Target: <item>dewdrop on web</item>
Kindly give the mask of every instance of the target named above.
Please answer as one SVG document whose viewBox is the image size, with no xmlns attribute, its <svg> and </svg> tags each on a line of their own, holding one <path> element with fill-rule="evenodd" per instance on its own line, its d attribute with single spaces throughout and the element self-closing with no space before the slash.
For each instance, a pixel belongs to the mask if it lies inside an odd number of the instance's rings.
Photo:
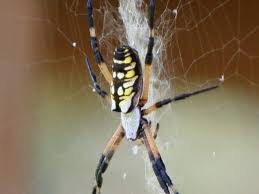
<svg viewBox="0 0 259 194">
<path fill-rule="evenodd" d="M 137 155 L 138 153 L 139 147 L 140 146 L 136 145 L 132 147 L 132 151 L 134 155 Z"/>
<path fill-rule="evenodd" d="M 174 9 L 173 12 L 176 17 L 178 13 L 177 9 Z"/>
<path fill-rule="evenodd" d="M 221 77 L 219 79 L 220 82 L 224 82 L 224 75 L 221 75 Z"/>
<path fill-rule="evenodd" d="M 123 174 L 123 179 L 125 180 L 127 176 L 127 173 L 125 171 Z"/>
</svg>

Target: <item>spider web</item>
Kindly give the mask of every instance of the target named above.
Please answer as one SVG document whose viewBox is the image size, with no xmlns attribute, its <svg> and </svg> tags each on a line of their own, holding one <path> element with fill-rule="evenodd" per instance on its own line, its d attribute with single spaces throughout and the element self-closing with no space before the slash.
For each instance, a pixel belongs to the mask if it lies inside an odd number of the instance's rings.
<svg viewBox="0 0 259 194">
<path fill-rule="evenodd" d="M 157 0 L 156 25 L 156 40 L 154 48 L 154 61 L 152 65 L 152 73 L 148 106 L 156 101 L 182 93 L 217 84 L 231 84 L 236 81 L 258 93 L 259 80 L 258 75 L 259 49 L 256 43 L 259 31 L 259 26 L 253 11 L 256 6 L 248 5 L 243 1 L 227 0 L 210 1 L 200 0 L 161 1 Z M 46 64 L 51 64 L 55 69 L 54 73 L 57 81 L 65 85 L 61 92 L 60 100 L 66 103 L 70 103 L 88 95 L 91 85 L 88 80 L 88 76 L 84 69 L 84 57 L 89 56 L 94 67 L 94 59 L 91 52 L 86 22 L 85 1 L 79 0 L 53 1 L 50 2 L 43 0 L 39 3 L 43 11 L 38 14 L 27 16 L 21 16 L 24 20 L 33 21 L 35 25 L 44 25 L 43 32 L 39 32 L 38 46 L 45 52 L 33 62 L 28 64 L 29 68 L 37 65 L 41 68 Z M 108 64 L 111 64 L 112 55 L 115 47 L 121 44 L 128 44 L 137 49 L 143 66 L 148 40 L 148 28 L 146 16 L 147 5 L 140 0 L 129 1 L 120 0 L 119 3 L 107 1 L 95 3 L 95 19 L 101 50 Z M 40 190 L 44 191 L 47 186 L 53 193 L 68 193 L 63 180 L 59 179 L 60 188 L 56 188 L 49 182 L 45 185 L 43 180 L 52 175 L 51 169 L 45 168 L 34 171 L 28 194 Z M 152 172 L 145 150 L 141 150 L 140 154 L 145 160 L 145 175 L 147 187 L 151 193 L 162 193 Z M 73 141 L 73 145 L 69 145 L 63 153 L 57 152 L 50 152 L 54 155 L 49 156 L 52 161 L 61 161 L 70 153 L 77 154 L 71 150 L 82 146 L 82 140 L 79 136 Z M 158 143 L 162 155 L 167 155 L 175 143 L 175 139 L 162 141 L 158 138 Z M 164 114 L 172 111 L 169 106 L 148 118 L 155 124 L 162 119 Z M 75 185 L 69 184 L 73 189 L 73 193 L 81 193 L 85 190 L 82 182 L 75 181 Z M 102 87 L 108 91 L 108 86 L 96 67 L 94 68 Z M 109 115 L 109 108 L 102 100 L 98 99 L 103 105 L 102 111 Z M 253 10 L 245 18 L 243 14 L 249 10 Z M 69 88 L 69 93 L 63 92 L 64 88 Z M 108 123 L 110 116 L 103 119 Z M 111 116 L 116 122 L 116 115 Z M 122 176 L 127 179 L 127 172 Z M 84 122 L 80 125 L 83 129 Z M 173 133 L 178 134 L 176 129 Z M 85 152 L 82 147 L 81 153 Z M 43 131 L 45 126 L 41 125 Z M 181 178 L 178 182 L 182 183 Z"/>
</svg>

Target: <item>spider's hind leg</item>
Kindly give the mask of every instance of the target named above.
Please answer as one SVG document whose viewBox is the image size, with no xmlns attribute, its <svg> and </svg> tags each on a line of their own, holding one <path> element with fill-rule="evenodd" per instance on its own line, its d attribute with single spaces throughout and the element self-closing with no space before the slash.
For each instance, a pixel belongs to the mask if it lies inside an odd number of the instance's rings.
<svg viewBox="0 0 259 194">
<path fill-rule="evenodd" d="M 160 124 L 158 123 L 157 122 L 156 127 L 154 131 L 153 135 L 154 141 L 156 139 L 160 128 Z M 149 120 L 148 125 L 151 129 L 152 122 L 150 121 Z M 144 142 L 143 141 L 143 143 L 144 143 Z"/>
<path fill-rule="evenodd" d="M 100 194 L 100 190 L 103 182 L 103 178 L 102 175 L 106 170 L 113 155 L 116 150 L 124 137 L 125 134 L 124 133 L 122 126 L 120 125 L 113 135 L 112 137 L 106 146 L 100 159 L 95 173 L 96 183 L 94 187 L 93 186 L 92 194 Z"/>
<path fill-rule="evenodd" d="M 213 86 L 198 90 L 194 91 L 195 92 L 183 93 L 178 95 L 173 98 L 168 98 L 157 102 L 153 105 L 145 109 L 141 109 L 142 115 L 146 115 L 157 110 L 158 109 L 172 102 L 183 100 L 192 96 L 206 92 L 213 90 L 219 87 L 218 85 L 214 86 Z"/>
<path fill-rule="evenodd" d="M 174 194 L 179 194 L 171 180 L 166 171 L 166 168 L 161 157 L 157 147 L 154 141 L 154 139 L 151 132 L 150 126 L 143 120 L 143 126 L 144 130 L 143 135 L 144 143 L 147 149 L 150 160 L 152 164 L 152 167 L 159 183 L 162 189 L 164 190 L 165 194 L 170 194 L 169 188 L 170 189 L 171 189 Z"/>
<path fill-rule="evenodd" d="M 158 132 L 160 128 L 160 124 L 158 123 L 157 122 L 156 128 L 154 132 L 153 137 L 155 140 L 157 138 Z"/>
<path fill-rule="evenodd" d="M 155 140 L 156 140 L 160 127 L 160 125 L 161 124 L 157 123 L 155 130 L 153 134 L 154 141 Z M 144 140 L 142 136 L 141 137 L 138 141 L 137 144 L 139 146 L 144 144 Z M 151 126 L 151 120 L 148 125 Z"/>
</svg>

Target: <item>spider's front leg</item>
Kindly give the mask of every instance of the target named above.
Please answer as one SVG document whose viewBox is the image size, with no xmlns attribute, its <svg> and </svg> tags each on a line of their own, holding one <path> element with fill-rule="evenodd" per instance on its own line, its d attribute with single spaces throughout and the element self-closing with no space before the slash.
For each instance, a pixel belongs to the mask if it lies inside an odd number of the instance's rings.
<svg viewBox="0 0 259 194">
<path fill-rule="evenodd" d="M 92 194 L 100 194 L 100 190 L 102 185 L 103 180 L 102 175 L 106 170 L 113 155 L 116 150 L 121 142 L 125 135 L 125 134 L 121 125 L 119 125 L 119 126 L 106 146 L 100 159 L 95 173 L 96 181 L 96 183 L 94 187 L 93 188 Z"/>
<path fill-rule="evenodd" d="M 154 139 L 151 132 L 151 129 L 146 120 L 142 119 L 142 126 L 144 130 L 143 133 L 143 137 L 144 143 L 147 149 L 150 160 L 152 164 L 152 167 L 159 183 L 163 190 L 164 190 L 165 194 L 170 194 L 169 188 L 170 189 L 172 190 L 174 194 L 179 194 L 172 182 L 166 171 L 166 168 L 161 157 L 157 147 L 154 141 Z"/>
<path fill-rule="evenodd" d="M 154 28 L 154 24 L 155 8 L 155 4 L 154 0 L 150 0 L 149 5 L 148 19 L 149 31 L 149 38 L 148 47 L 145 59 L 144 82 L 143 88 L 143 92 L 142 96 L 140 100 L 140 105 L 143 106 L 145 105 L 148 99 L 149 87 L 150 78 L 151 72 L 151 66 L 153 58 L 153 54 L 154 40 L 155 33 Z"/>
<path fill-rule="evenodd" d="M 91 81 L 92 83 L 93 91 L 100 95 L 102 98 L 107 99 L 105 100 L 109 103 L 111 103 L 110 101 L 110 97 L 108 95 L 106 91 L 102 90 L 102 89 L 98 83 L 97 82 L 96 76 L 93 71 L 91 67 L 90 63 L 87 57 L 85 59 L 86 67 L 90 76 Z"/>
<path fill-rule="evenodd" d="M 93 0 L 87 0 L 87 12 L 89 29 L 91 40 L 91 45 L 95 55 L 96 61 L 100 69 L 106 80 L 110 85 L 112 81 L 112 77 L 111 74 L 108 69 L 107 65 L 104 60 L 100 51 L 98 43 L 98 39 L 96 35 L 95 24 L 94 26 L 93 9 Z"/>
</svg>

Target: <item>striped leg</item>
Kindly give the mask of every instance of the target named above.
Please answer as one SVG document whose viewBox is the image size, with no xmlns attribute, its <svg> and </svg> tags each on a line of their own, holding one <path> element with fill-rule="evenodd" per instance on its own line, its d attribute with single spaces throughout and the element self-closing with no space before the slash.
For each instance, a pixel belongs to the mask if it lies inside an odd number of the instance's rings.
<svg viewBox="0 0 259 194">
<path fill-rule="evenodd" d="M 214 86 L 210 87 L 203 89 L 188 93 L 184 93 L 176 96 L 174 98 L 170 98 L 162 100 L 147 108 L 148 109 L 143 109 L 142 111 L 142 115 L 146 115 L 157 110 L 157 109 L 162 107 L 163 106 L 175 101 L 183 100 L 194 95 L 195 95 L 212 90 L 217 88 L 220 86 Z"/>
<path fill-rule="evenodd" d="M 93 91 L 100 95 L 102 98 L 106 99 L 108 103 L 112 103 L 110 101 L 110 99 L 106 91 L 102 90 L 99 84 L 97 83 L 96 76 L 93 71 L 91 67 L 90 63 L 87 57 L 85 59 L 86 67 L 90 76 L 90 78 L 92 82 L 93 87 Z"/>
<path fill-rule="evenodd" d="M 157 137 L 158 131 L 159 131 L 160 125 L 161 124 L 157 123 L 156 128 L 153 134 L 154 141 Z M 151 121 L 149 121 L 148 124 L 148 126 L 152 127 L 151 126 Z M 143 141 L 143 143 L 144 143 L 144 142 Z"/>
<path fill-rule="evenodd" d="M 154 43 L 154 20 L 155 8 L 155 4 L 154 0 L 150 0 L 149 6 L 149 10 L 148 21 L 150 30 L 149 33 L 149 40 L 148 47 L 145 59 L 145 68 L 144 77 L 145 75 L 143 93 L 142 97 L 140 101 L 141 106 L 144 106 L 148 99 L 148 95 L 149 85 L 151 70 L 151 66 L 153 58 L 153 54 L 152 54 Z"/>
<path fill-rule="evenodd" d="M 153 135 L 154 140 L 156 140 L 158 133 L 158 132 L 160 128 L 159 122 L 158 124 L 157 122 L 156 128 Z M 139 145 L 139 146 L 144 144 L 144 139 L 142 138 L 137 141 L 137 145 Z M 149 123 L 149 127 L 151 124 L 152 123 Z"/>
<path fill-rule="evenodd" d="M 87 3 L 87 7 L 88 13 L 87 11 L 88 17 L 88 22 L 90 34 L 91 40 L 91 45 L 95 55 L 96 61 L 102 73 L 109 84 L 111 84 L 112 80 L 112 78 L 111 74 L 108 69 L 107 65 L 103 59 L 102 55 L 99 49 L 98 42 L 98 38 L 97 40 L 95 29 L 93 15 L 93 0 L 88 0 Z"/>
<path fill-rule="evenodd" d="M 157 122 L 155 130 L 153 134 L 153 138 L 156 139 L 157 137 L 157 136 L 160 126 L 159 122 L 158 124 Z M 152 123 L 150 120 L 148 123 L 148 127 L 149 125 L 151 128 Z M 143 141 L 143 143 L 144 143 L 144 142 Z"/>
<path fill-rule="evenodd" d="M 122 126 L 120 125 L 111 138 L 106 146 L 100 159 L 95 173 L 96 181 L 96 185 L 93 187 L 92 194 L 100 194 L 100 190 L 102 185 L 103 180 L 102 175 L 106 170 L 111 159 L 114 153 L 118 147 L 124 137 L 124 132 Z"/>
<path fill-rule="evenodd" d="M 144 123 L 143 126 L 144 130 L 143 137 L 145 145 L 147 149 L 150 160 L 152 164 L 153 169 L 159 183 L 162 189 L 164 190 L 165 194 L 170 194 L 169 188 L 170 189 L 171 189 L 174 194 L 179 194 L 172 182 L 170 178 L 166 172 L 166 168 L 161 157 L 157 147 L 154 141 L 154 139 L 152 135 L 150 127 L 148 124 Z"/>
</svg>

